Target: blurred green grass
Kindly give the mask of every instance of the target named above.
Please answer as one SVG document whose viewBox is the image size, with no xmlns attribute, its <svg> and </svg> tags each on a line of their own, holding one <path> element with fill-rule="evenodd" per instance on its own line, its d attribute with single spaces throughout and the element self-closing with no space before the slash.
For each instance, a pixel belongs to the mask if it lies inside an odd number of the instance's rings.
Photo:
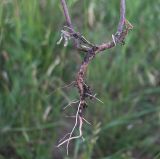
<svg viewBox="0 0 160 159">
<path fill-rule="evenodd" d="M 70 147 L 70 157 L 66 157 L 65 147 L 59 150 L 55 147 L 58 141 L 65 133 L 69 131 L 73 123 L 69 120 L 64 118 L 65 114 L 61 108 L 70 101 L 77 98 L 78 94 L 74 87 L 64 88 L 60 88 L 73 81 L 82 59 L 81 55 L 73 50 L 71 43 L 66 49 L 61 45 L 57 47 L 56 43 L 59 38 L 61 29 L 64 24 L 64 19 L 59 0 L 1 0 L 0 3 L 0 159 L 37 159 L 52 158 L 57 159 L 61 158 L 88 159 L 160 159 L 160 153 L 160 68 L 160 47 L 159 43 L 160 39 L 160 0 L 155 0 L 151 1 L 127 0 L 127 19 L 133 24 L 134 30 L 128 35 L 125 46 L 118 46 L 99 55 L 91 62 L 87 75 L 87 80 L 91 86 L 105 104 L 90 102 L 85 117 L 91 121 L 92 127 L 85 126 L 84 131 L 85 143 L 78 140 Z M 119 17 L 119 2 L 115 0 L 86 1 L 70 0 L 68 2 L 73 22 L 77 30 L 82 32 L 88 39 L 96 43 L 100 43 L 110 39 L 112 34 L 116 31 Z M 95 16 L 95 21 L 91 24 L 88 14 L 89 9 L 91 11 L 90 15 Z M 67 112 L 73 113 L 73 108 Z"/>
</svg>

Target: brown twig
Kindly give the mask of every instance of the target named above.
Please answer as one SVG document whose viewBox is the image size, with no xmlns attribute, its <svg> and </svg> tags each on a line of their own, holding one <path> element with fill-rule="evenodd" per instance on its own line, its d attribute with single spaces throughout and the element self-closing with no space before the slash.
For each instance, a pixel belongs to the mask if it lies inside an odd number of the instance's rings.
<svg viewBox="0 0 160 159">
<path fill-rule="evenodd" d="M 85 52 L 85 56 L 83 60 L 79 70 L 77 74 L 76 81 L 76 86 L 79 92 L 79 103 L 76 115 L 76 122 L 70 134 L 69 132 L 69 138 L 61 142 L 58 146 L 58 147 L 66 143 L 67 141 L 67 153 L 68 155 L 68 150 L 69 142 L 73 139 L 79 138 L 82 137 L 82 127 L 84 118 L 83 117 L 83 113 L 85 109 L 87 106 L 86 100 L 87 98 L 92 99 L 98 99 L 96 100 L 103 102 L 94 96 L 92 92 L 90 87 L 85 84 L 85 80 L 84 80 L 87 69 L 90 62 L 96 55 L 97 54 L 107 49 L 109 49 L 113 47 L 117 44 L 124 44 L 125 38 L 130 30 L 133 28 L 131 24 L 127 21 L 125 17 L 125 13 L 126 7 L 125 0 L 121 0 L 120 3 L 120 18 L 116 33 L 112 35 L 112 40 L 103 44 L 95 45 L 90 42 L 83 36 L 79 33 L 75 31 L 74 30 L 68 10 L 65 0 L 61 0 L 61 2 L 66 20 L 67 26 L 68 27 L 64 27 L 64 30 L 61 30 L 61 40 L 64 38 L 66 45 L 68 42 L 68 40 L 73 39 L 75 44 L 76 44 L 76 49 Z M 79 120 L 79 135 L 74 137 L 72 136 L 74 131 L 78 124 L 78 118 Z"/>
<path fill-rule="evenodd" d="M 61 0 L 61 2 L 63 9 L 66 21 L 67 25 L 73 30 L 73 28 L 70 16 L 69 14 L 67 5 L 65 0 Z"/>
<path fill-rule="evenodd" d="M 125 2 L 126 4 L 125 0 L 121 0 L 120 5 L 120 18 L 117 31 L 120 33 L 123 31 L 123 27 L 125 22 L 125 14 L 126 10 L 126 6 Z"/>
</svg>

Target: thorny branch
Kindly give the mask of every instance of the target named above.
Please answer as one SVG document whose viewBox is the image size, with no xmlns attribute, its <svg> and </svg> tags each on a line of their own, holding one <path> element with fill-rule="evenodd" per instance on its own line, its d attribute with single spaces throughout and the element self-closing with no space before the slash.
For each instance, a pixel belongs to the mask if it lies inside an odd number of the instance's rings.
<svg viewBox="0 0 160 159">
<path fill-rule="evenodd" d="M 86 121 L 83 116 L 85 108 L 87 107 L 86 98 L 92 99 L 96 99 L 100 101 L 92 92 L 90 87 L 85 84 L 85 74 L 87 70 L 88 66 L 90 62 L 95 56 L 97 54 L 107 49 L 109 49 L 117 45 L 118 44 L 123 44 L 125 43 L 125 39 L 128 33 L 133 27 L 125 17 L 126 6 L 125 1 L 126 0 L 121 0 L 120 3 L 120 18 L 116 34 L 112 34 L 112 40 L 108 42 L 97 45 L 93 44 L 90 42 L 83 36 L 78 32 L 75 31 L 71 22 L 71 19 L 69 14 L 67 5 L 65 0 L 61 0 L 61 3 L 65 17 L 67 26 L 64 26 L 64 28 L 61 32 L 61 38 L 58 42 L 59 45 L 64 38 L 64 42 L 65 40 L 64 46 L 67 46 L 68 42 L 68 40 L 73 39 L 75 48 L 85 53 L 85 56 L 83 60 L 79 70 L 77 74 L 76 81 L 76 86 L 79 92 L 80 99 L 78 100 L 79 104 L 77 109 L 76 118 L 75 124 L 71 132 L 66 135 L 61 141 L 57 147 L 59 147 L 64 144 L 67 143 L 67 153 L 68 155 L 68 150 L 69 142 L 74 139 L 82 137 L 82 132 L 83 120 Z M 74 131 L 77 126 L 79 127 L 79 135 L 77 136 L 73 136 Z M 64 139 L 68 136 L 69 136 L 65 141 Z"/>
</svg>

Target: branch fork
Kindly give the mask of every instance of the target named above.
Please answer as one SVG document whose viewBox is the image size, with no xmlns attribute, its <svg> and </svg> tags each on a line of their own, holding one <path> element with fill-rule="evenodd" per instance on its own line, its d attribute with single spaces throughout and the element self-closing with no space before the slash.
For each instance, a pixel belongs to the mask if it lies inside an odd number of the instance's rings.
<svg viewBox="0 0 160 159">
<path fill-rule="evenodd" d="M 85 108 L 86 110 L 87 104 L 86 99 L 90 99 L 90 100 L 94 99 L 99 101 L 99 102 L 103 103 L 101 100 L 96 97 L 96 94 L 94 94 L 89 86 L 85 84 L 85 74 L 87 70 L 89 64 L 92 59 L 99 53 L 103 51 L 114 47 L 118 44 L 120 44 L 124 45 L 125 43 L 125 39 L 128 34 L 129 31 L 133 29 L 133 27 L 130 23 L 125 17 L 126 6 L 125 1 L 126 0 L 120 0 L 120 18 L 116 34 L 112 34 L 112 40 L 108 42 L 101 44 L 96 45 L 90 42 L 82 35 L 74 30 L 68 10 L 67 5 L 65 0 L 61 0 L 61 2 L 63 9 L 64 14 L 66 21 L 67 26 L 64 26 L 63 30 L 61 30 L 61 37 L 59 41 L 57 42 L 59 45 L 64 38 L 64 46 L 67 46 L 69 40 L 73 39 L 75 49 L 85 53 L 85 56 L 80 66 L 80 68 L 77 74 L 76 78 L 76 82 L 75 86 L 77 87 L 79 94 L 79 98 L 78 103 L 79 101 L 75 118 L 75 123 L 73 128 L 71 132 L 66 135 L 65 137 L 60 140 L 60 142 L 57 147 L 59 147 L 66 143 L 67 143 L 67 155 L 68 153 L 68 149 L 70 141 L 74 139 L 81 138 L 83 139 L 82 126 L 83 128 L 83 121 L 90 123 L 83 117 L 84 113 Z M 78 127 L 79 133 L 79 135 L 75 136 L 73 136 L 74 130 L 75 132 L 76 127 Z M 65 138 L 68 137 L 67 139 Z"/>
</svg>

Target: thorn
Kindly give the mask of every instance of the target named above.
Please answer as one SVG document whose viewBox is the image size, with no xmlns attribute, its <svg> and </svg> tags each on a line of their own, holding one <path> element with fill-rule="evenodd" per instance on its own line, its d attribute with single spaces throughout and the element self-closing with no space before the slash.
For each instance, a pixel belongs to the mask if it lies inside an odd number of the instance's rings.
<svg viewBox="0 0 160 159">
<path fill-rule="evenodd" d="M 115 45 L 116 47 L 116 42 L 115 37 L 112 33 L 112 38 Z"/>
<path fill-rule="evenodd" d="M 77 116 L 64 116 L 67 118 L 75 118 Z"/>
<path fill-rule="evenodd" d="M 65 35 L 64 38 L 65 42 L 64 43 L 64 47 L 67 47 L 68 43 L 68 39 L 69 40 Z"/>
<path fill-rule="evenodd" d="M 87 124 L 91 125 L 91 123 L 84 118 L 82 118 Z"/>
<path fill-rule="evenodd" d="M 74 32 L 74 31 L 71 27 L 65 26 L 63 27 L 66 28 L 71 31 Z"/>
<path fill-rule="evenodd" d="M 72 86 L 70 85 L 74 85 L 72 84 L 76 82 L 74 81 L 69 84 L 59 88 L 66 88 Z"/>
<path fill-rule="evenodd" d="M 85 94 L 87 95 L 94 98 L 95 99 L 103 104 L 104 104 L 104 102 L 100 100 L 100 99 L 95 96 L 96 94 L 94 96 L 90 94 L 86 93 Z"/>
<path fill-rule="evenodd" d="M 87 87 L 89 87 L 84 81 L 83 84 Z"/>
<path fill-rule="evenodd" d="M 64 137 L 59 140 L 58 143 L 59 143 L 63 140 L 69 135 L 71 134 L 69 133 L 67 133 Z"/>
<path fill-rule="evenodd" d="M 75 101 L 72 101 L 62 109 L 65 110 L 65 109 L 73 104 L 75 104 L 79 102 L 79 100 Z"/>
<path fill-rule="evenodd" d="M 63 39 L 63 35 L 61 33 L 61 36 L 58 42 L 57 41 L 57 45 L 61 45 L 59 44 L 61 43 Z"/>
<path fill-rule="evenodd" d="M 85 139 L 82 135 L 82 140 L 84 143 Z"/>
</svg>

